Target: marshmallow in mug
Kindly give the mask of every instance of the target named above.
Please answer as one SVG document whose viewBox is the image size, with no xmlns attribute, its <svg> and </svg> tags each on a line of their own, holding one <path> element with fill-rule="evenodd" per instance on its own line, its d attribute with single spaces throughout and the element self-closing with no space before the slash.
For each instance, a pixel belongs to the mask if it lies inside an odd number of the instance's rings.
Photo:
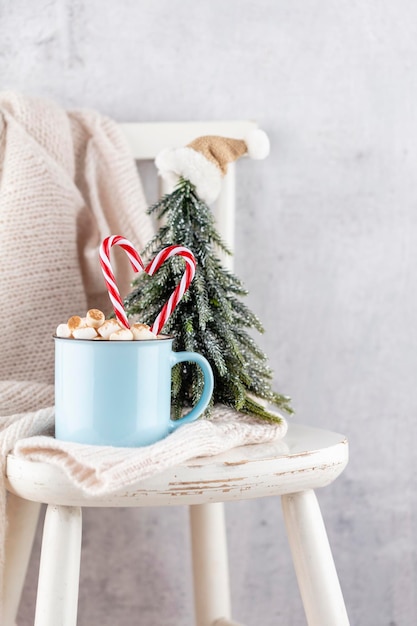
<svg viewBox="0 0 417 626">
<path fill-rule="evenodd" d="M 134 323 L 129 329 L 124 327 L 115 319 L 106 320 L 103 312 L 97 309 L 90 309 L 84 318 L 77 315 L 72 316 L 68 319 L 67 323 L 59 324 L 56 330 L 56 336 L 62 338 L 70 338 L 92 340 L 101 340 L 124 341 L 157 339 L 157 337 L 150 329 L 148 325 L 140 323 Z"/>
</svg>

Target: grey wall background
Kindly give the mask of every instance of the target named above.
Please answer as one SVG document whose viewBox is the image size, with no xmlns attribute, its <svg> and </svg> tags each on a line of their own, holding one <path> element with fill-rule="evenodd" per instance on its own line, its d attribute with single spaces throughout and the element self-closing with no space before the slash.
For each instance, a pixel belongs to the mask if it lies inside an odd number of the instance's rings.
<svg viewBox="0 0 417 626">
<path fill-rule="evenodd" d="M 225 119 L 256 118 L 271 137 L 272 153 L 266 162 L 241 161 L 238 166 L 239 182 L 236 271 L 250 289 L 249 305 L 259 313 L 267 332 L 259 341 L 269 354 L 278 387 L 292 396 L 298 421 L 347 433 L 351 447 L 351 461 L 343 477 L 319 495 L 351 619 L 356 626 L 408 626 L 417 623 L 415 449 L 416 428 L 417 312 L 417 174 L 417 5 L 411 0 L 277 0 L 239 1 L 111 0 L 0 0 L 0 87 L 53 98 L 66 107 L 91 106 L 121 121 Z M 185 510 L 86 511 L 79 622 L 81 626 L 138 623 L 155 626 L 191 626 L 190 575 Z M 251 626 L 281 624 L 300 626 L 304 618 L 283 530 L 279 501 L 270 499 L 227 506 L 235 619 Z M 20 626 L 31 624 L 35 586 L 35 556 L 22 607 Z"/>
</svg>

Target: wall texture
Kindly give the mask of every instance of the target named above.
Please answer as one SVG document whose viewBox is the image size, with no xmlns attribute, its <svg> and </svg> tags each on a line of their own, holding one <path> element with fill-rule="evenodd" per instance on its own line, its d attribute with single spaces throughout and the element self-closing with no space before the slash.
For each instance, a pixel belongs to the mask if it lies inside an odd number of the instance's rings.
<svg viewBox="0 0 417 626">
<path fill-rule="evenodd" d="M 417 5 L 411 0 L 365 0 L 361 2 L 342 0 L 217 0 L 194 2 L 190 0 L 49 0 L 0 0 L 0 87 L 53 98 L 66 107 L 93 107 L 121 121 L 256 118 L 271 137 L 272 153 L 266 162 L 241 161 L 238 166 L 239 184 L 236 271 L 250 290 L 248 304 L 261 315 L 267 333 L 259 340 L 269 354 L 278 387 L 293 397 L 297 420 L 347 433 L 352 455 L 347 471 L 334 485 L 319 495 L 353 626 L 408 626 L 417 623 L 417 496 L 414 488 L 417 465 L 415 450 L 417 399 L 414 376 L 417 369 L 417 177 L 415 173 L 417 162 Z M 86 511 L 79 625 L 137 623 L 155 626 L 192 626 L 192 615 L 185 510 L 139 511 Z M 235 619 L 251 626 L 302 626 L 304 619 L 282 525 L 279 502 L 271 499 L 227 506 Z M 35 582 L 33 562 L 18 626 L 31 624 Z"/>
</svg>

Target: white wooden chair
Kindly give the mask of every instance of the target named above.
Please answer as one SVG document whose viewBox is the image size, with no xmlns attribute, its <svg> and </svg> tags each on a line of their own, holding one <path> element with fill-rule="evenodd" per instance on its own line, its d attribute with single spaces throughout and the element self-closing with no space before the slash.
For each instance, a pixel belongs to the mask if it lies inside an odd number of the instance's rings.
<svg viewBox="0 0 417 626">
<path fill-rule="evenodd" d="M 127 489 L 122 493 L 91 501 L 70 483 L 64 474 L 44 463 L 34 463 L 8 455 L 7 470 L 9 533 L 6 541 L 5 606 L 3 626 L 14 626 L 41 503 L 47 504 L 40 566 L 35 626 L 76 626 L 81 545 L 82 507 L 189 506 L 196 622 L 197 626 L 232 626 L 228 571 L 223 502 L 275 495 L 281 496 L 285 523 L 308 626 L 348 626 L 349 622 L 321 514 L 314 490 L 329 484 L 342 472 L 348 461 L 348 446 L 345 436 L 291 423 L 285 440 L 289 451 L 283 455 L 274 443 L 240 448 L 219 456 L 186 463 Z M 136 160 L 150 160 L 164 147 L 185 145 L 195 137 L 207 134 L 242 137 L 254 122 L 209 122 L 205 123 L 161 123 L 127 124 L 122 125 Z M 229 246 L 233 247 L 234 219 L 234 164 L 229 168 L 217 206 L 218 227 Z"/>
</svg>

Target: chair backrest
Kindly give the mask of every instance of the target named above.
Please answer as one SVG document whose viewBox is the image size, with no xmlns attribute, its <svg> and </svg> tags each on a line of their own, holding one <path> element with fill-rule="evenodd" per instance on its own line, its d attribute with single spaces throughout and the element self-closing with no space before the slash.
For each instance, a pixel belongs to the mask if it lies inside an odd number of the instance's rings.
<svg viewBox="0 0 417 626">
<path fill-rule="evenodd" d="M 126 137 L 134 157 L 138 161 L 154 160 L 158 153 L 165 148 L 175 148 L 184 146 L 197 137 L 207 135 L 217 135 L 235 138 L 244 138 L 250 130 L 258 126 L 254 121 L 211 121 L 207 122 L 160 122 L 126 123 L 120 125 Z M 234 247 L 235 199 L 235 164 L 231 163 L 228 167 L 228 172 L 223 181 L 221 193 L 213 208 L 218 229 L 223 239 L 232 251 Z M 170 191 L 160 178 L 159 185 L 160 194 Z M 225 264 L 232 268 L 232 261 L 230 257 L 224 260 Z"/>
</svg>

